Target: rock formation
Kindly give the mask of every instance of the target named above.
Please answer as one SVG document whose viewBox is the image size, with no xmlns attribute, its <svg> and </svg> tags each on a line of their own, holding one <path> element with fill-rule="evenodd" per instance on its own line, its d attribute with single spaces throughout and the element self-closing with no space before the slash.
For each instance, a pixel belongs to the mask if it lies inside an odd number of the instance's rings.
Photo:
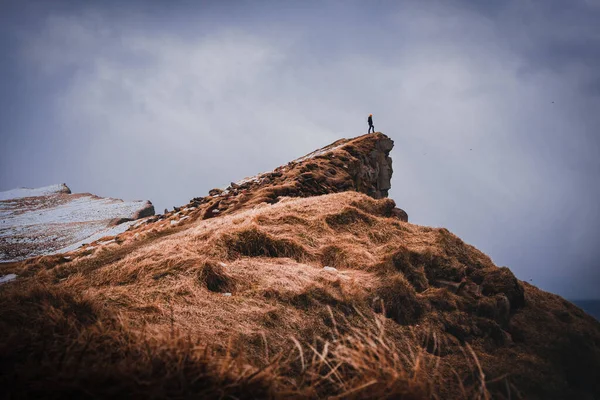
<svg viewBox="0 0 600 400">
<path fill-rule="evenodd" d="M 393 141 L 385 135 L 379 132 L 352 139 L 341 139 L 325 147 L 308 154 L 274 170 L 231 183 L 226 189 L 213 189 L 209 191 L 209 196 L 192 199 L 189 206 L 194 207 L 208 204 L 206 218 L 212 217 L 216 214 L 223 215 L 262 203 L 275 204 L 283 197 L 307 197 L 353 190 L 365 194 L 377 199 L 386 198 L 391 187 L 392 167 L 392 160 L 389 154 L 393 147 Z M 407 213 L 399 209 L 393 213 L 403 220 L 408 221 Z"/>
<path fill-rule="evenodd" d="M 354 166 L 352 173 L 355 178 L 355 183 L 357 191 L 367 194 L 377 199 L 381 198 L 388 197 L 388 192 L 391 187 L 391 179 L 393 171 L 392 166 L 392 160 L 389 154 L 393 147 L 393 140 L 382 134 L 376 134 L 372 137 L 375 139 L 371 152 L 366 156 L 360 152 L 354 154 L 360 160 L 359 164 Z"/>
</svg>

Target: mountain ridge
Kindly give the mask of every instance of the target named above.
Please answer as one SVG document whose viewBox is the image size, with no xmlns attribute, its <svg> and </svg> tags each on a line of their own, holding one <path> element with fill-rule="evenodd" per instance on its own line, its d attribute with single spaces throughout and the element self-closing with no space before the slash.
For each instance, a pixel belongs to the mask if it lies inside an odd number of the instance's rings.
<svg viewBox="0 0 600 400">
<path fill-rule="evenodd" d="M 127 231 L 66 254 L 32 258 L 17 264 L 0 265 L 0 275 L 16 274 L 19 278 L 0 286 L 0 311 L 9 318 L 0 320 L 0 384 L 16 397 L 53 394 L 149 397 L 202 396 L 208 398 L 316 398 L 332 396 L 343 398 L 594 398 L 600 396 L 600 323 L 569 302 L 517 279 L 508 268 L 496 266 L 488 256 L 446 230 L 410 224 L 405 212 L 386 196 L 392 171 L 389 156 L 392 140 L 378 133 L 342 140 L 274 170 L 234 183 L 224 190 L 215 189 L 170 212 L 139 221 Z"/>
</svg>

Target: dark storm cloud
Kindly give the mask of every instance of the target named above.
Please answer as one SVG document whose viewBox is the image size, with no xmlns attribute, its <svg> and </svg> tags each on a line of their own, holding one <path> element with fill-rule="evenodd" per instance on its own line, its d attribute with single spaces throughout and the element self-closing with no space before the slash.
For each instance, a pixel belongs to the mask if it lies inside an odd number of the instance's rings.
<svg viewBox="0 0 600 400">
<path fill-rule="evenodd" d="M 479 2 L 467 1 L 349 2 L 115 2 L 79 3 L 65 2 L 8 2 L 0 41 L 3 50 L 1 107 L 0 189 L 65 182 L 75 190 L 128 199 L 151 198 L 158 210 L 180 204 L 215 187 L 277 166 L 342 137 L 355 136 L 365 131 L 365 114 L 374 113 L 376 127 L 396 140 L 392 196 L 415 223 L 446 227 L 492 256 L 496 263 L 510 266 L 520 278 L 568 297 L 598 297 L 599 182 L 599 53 L 598 2 L 542 1 Z"/>
</svg>

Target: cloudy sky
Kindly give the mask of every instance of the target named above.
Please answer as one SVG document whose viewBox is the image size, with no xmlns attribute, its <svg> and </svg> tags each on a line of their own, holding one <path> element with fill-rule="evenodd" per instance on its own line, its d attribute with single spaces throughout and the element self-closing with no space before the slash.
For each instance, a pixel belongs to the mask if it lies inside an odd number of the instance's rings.
<svg viewBox="0 0 600 400">
<path fill-rule="evenodd" d="M 571 299 L 600 298 L 600 0 L 428 1 L 122 1 L 43 1 L 3 0 L 0 9 L 0 190 L 65 182 L 75 192 L 90 192 L 103 196 L 152 200 L 159 212 L 243 177 L 273 168 L 342 137 L 352 137 L 366 132 L 366 115 L 373 112 L 376 128 L 395 139 L 392 196 L 414 223 L 446 227 L 490 255 L 498 265 L 508 265 L 521 279 Z"/>
</svg>

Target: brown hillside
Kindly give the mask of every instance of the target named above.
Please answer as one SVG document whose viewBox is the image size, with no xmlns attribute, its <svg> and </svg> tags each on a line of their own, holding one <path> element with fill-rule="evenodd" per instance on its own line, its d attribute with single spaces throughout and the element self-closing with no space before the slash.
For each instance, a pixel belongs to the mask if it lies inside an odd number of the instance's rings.
<svg viewBox="0 0 600 400">
<path fill-rule="evenodd" d="M 15 273 L 20 278 L 0 287 L 0 384 L 9 398 L 120 397 L 147 398 L 371 398 L 440 399 L 463 398 L 600 399 L 600 324 L 571 303 L 516 279 L 509 269 L 496 267 L 486 255 L 447 231 L 406 223 L 406 214 L 386 198 L 391 172 L 391 140 L 380 133 L 337 142 L 311 156 L 197 199 L 167 215 L 155 217 L 129 231 L 64 256 L 47 256 L 0 267 L 0 274 Z"/>
</svg>

